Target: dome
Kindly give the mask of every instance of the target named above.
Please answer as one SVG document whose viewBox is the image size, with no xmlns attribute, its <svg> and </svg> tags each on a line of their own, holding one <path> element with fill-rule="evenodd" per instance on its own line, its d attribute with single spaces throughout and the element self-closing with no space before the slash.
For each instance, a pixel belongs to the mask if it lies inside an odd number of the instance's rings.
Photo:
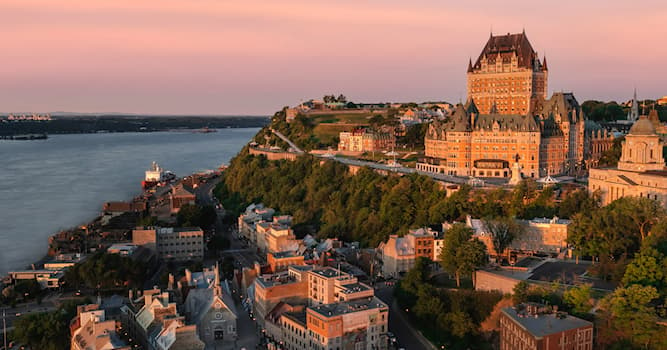
<svg viewBox="0 0 667 350">
<path fill-rule="evenodd" d="M 656 131 L 654 126 L 652 122 L 647 119 L 646 116 L 641 116 L 640 119 L 635 122 L 629 131 L 629 135 L 656 135 Z"/>
</svg>

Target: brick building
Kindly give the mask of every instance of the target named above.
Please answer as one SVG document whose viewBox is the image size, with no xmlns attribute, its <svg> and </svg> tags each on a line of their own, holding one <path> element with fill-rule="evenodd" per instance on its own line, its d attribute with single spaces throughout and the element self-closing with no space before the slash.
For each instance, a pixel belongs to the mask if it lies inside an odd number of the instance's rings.
<svg viewBox="0 0 667 350">
<path fill-rule="evenodd" d="M 338 151 L 365 152 L 391 150 L 395 145 L 395 137 L 392 133 L 375 131 L 361 128 L 363 129 L 356 129 L 350 132 L 341 132 L 339 135 Z"/>
<path fill-rule="evenodd" d="M 495 105 L 499 114 L 512 114 L 527 115 L 531 108 L 531 104 L 539 97 L 546 99 L 547 95 L 547 82 L 548 72 L 546 57 L 541 61 L 527 38 L 526 34 L 523 32 L 519 34 L 511 34 L 495 36 L 491 35 L 476 62 L 469 61 L 467 76 L 467 96 L 475 100 L 482 114 L 490 114 Z"/>
<path fill-rule="evenodd" d="M 416 164 L 418 170 L 461 176 L 511 178 L 513 163 L 518 162 L 522 176 L 532 178 L 561 174 L 574 174 L 590 167 L 590 160 L 599 158 L 603 152 L 612 146 L 613 135 L 605 131 L 596 123 L 586 120 L 581 107 L 572 93 L 555 93 L 547 100 L 547 73 L 546 62 L 540 62 L 525 33 L 491 37 L 474 65 L 470 62 L 468 72 L 468 103 L 456 105 L 448 119 L 431 123 L 425 137 L 425 159 Z"/>
<path fill-rule="evenodd" d="M 593 350 L 593 323 L 565 314 L 567 313 L 558 312 L 550 307 L 532 303 L 529 303 L 502 309 L 500 316 L 500 350 Z"/>
</svg>

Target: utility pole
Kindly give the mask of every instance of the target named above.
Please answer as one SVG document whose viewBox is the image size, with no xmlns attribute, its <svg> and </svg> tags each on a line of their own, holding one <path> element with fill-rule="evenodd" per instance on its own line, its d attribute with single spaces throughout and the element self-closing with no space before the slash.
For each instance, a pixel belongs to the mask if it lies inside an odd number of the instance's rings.
<svg viewBox="0 0 667 350">
<path fill-rule="evenodd" d="M 3 317 L 2 315 L 3 321 L 3 335 L 4 345 L 4 349 L 7 349 L 7 339 L 6 320 L 6 309 L 3 309 Z"/>
</svg>

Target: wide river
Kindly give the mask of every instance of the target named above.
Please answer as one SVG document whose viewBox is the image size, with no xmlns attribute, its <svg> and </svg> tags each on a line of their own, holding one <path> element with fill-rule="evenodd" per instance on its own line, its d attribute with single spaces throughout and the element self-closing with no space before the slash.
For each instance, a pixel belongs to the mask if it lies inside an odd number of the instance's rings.
<svg viewBox="0 0 667 350">
<path fill-rule="evenodd" d="M 16 141 L 0 140 L 0 276 L 13 269 L 22 269 L 39 259 L 47 252 L 48 237 L 58 231 L 84 223 L 98 216 L 105 201 L 127 200 L 141 192 L 141 182 L 152 161 L 156 161 L 164 168 L 172 171 L 178 176 L 185 176 L 198 171 L 214 169 L 230 160 L 252 137 L 260 129 L 254 128 L 222 129 L 214 133 L 173 132 L 52 135 L 48 140 L 32 141 Z"/>
</svg>

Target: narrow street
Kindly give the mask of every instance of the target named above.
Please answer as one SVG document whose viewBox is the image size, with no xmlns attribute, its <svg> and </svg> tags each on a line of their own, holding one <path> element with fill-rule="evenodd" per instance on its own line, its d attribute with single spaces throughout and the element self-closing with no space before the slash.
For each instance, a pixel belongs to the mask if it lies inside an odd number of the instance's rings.
<svg viewBox="0 0 667 350">
<path fill-rule="evenodd" d="M 398 309 L 398 305 L 394 302 L 393 293 L 393 286 L 387 286 L 384 282 L 376 283 L 375 292 L 376 296 L 389 305 L 389 331 L 395 334 L 399 344 L 395 347 L 396 349 L 403 348 L 411 350 L 431 350 L 435 347 L 427 341 L 424 337 L 420 335 L 408 321 L 406 317 L 402 314 L 403 311 Z"/>
</svg>

